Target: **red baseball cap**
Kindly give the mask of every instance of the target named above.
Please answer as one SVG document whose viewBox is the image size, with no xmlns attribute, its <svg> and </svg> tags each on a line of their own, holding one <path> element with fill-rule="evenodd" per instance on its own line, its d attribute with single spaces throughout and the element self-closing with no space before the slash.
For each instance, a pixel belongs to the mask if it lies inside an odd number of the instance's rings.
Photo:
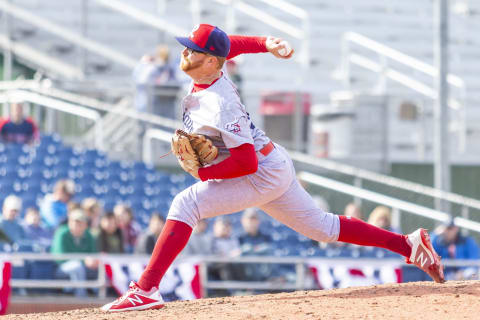
<svg viewBox="0 0 480 320">
<path fill-rule="evenodd" d="M 207 24 L 201 24 L 194 27 L 192 31 L 188 37 L 176 37 L 176 40 L 183 45 L 188 48 L 198 51 L 221 57 L 227 57 L 229 53 L 230 49 L 230 40 L 227 34 L 223 31 L 217 27 Z"/>
</svg>

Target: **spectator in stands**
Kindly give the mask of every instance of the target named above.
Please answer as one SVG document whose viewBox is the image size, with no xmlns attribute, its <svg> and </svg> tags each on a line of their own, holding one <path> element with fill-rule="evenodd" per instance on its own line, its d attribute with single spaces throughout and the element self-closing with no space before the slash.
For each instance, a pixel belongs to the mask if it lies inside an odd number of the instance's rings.
<svg viewBox="0 0 480 320">
<path fill-rule="evenodd" d="M 190 239 L 182 253 L 185 255 L 212 255 L 212 234 L 208 232 L 208 221 L 202 218 L 197 224 L 193 231 Z"/>
<path fill-rule="evenodd" d="M 96 243 L 88 229 L 88 218 L 84 212 L 80 209 L 76 209 L 69 214 L 67 225 L 63 225 L 58 228 L 55 233 L 51 250 L 52 253 L 97 253 Z M 68 278 L 74 281 L 84 281 L 90 278 L 95 278 L 98 266 L 98 260 L 88 257 L 82 260 L 76 260 L 58 261 L 57 277 L 62 278 Z M 85 288 L 76 288 L 74 291 L 76 296 L 86 296 L 87 292 Z"/>
<path fill-rule="evenodd" d="M 232 236 L 232 227 L 230 222 L 224 215 L 216 218 L 213 228 L 212 249 L 212 254 L 222 257 L 235 257 L 241 255 L 240 247 L 238 239 Z M 242 279 L 242 269 L 237 265 L 233 265 L 229 263 L 214 263 L 210 265 L 208 273 L 210 277 L 215 280 L 238 280 Z M 219 294 L 223 294 L 225 292 L 216 292 Z"/>
<path fill-rule="evenodd" d="M 41 219 L 40 214 L 37 208 L 32 207 L 27 209 L 25 214 L 23 227 L 25 231 L 25 235 L 26 239 L 34 245 L 39 246 L 42 251 L 50 247 L 52 240 L 52 235 L 51 231 L 41 225 Z"/>
<path fill-rule="evenodd" d="M 17 220 L 17 217 L 21 210 L 22 206 L 22 200 L 18 197 L 14 195 L 10 195 L 4 199 L 3 205 L 2 216 L 0 224 L 0 228 L 6 235 L 12 244 L 17 244 L 22 243 L 25 239 L 25 234 L 24 230 Z"/>
<path fill-rule="evenodd" d="M 68 210 L 67 205 L 71 199 L 74 195 L 75 191 L 75 185 L 73 181 L 67 179 L 65 180 L 60 180 L 55 184 L 54 189 L 52 194 L 47 194 L 43 200 L 40 211 L 41 213 L 42 219 L 48 227 L 54 229 L 67 220 L 67 214 Z"/>
<path fill-rule="evenodd" d="M 171 84 L 176 84 L 176 67 L 170 63 L 170 57 L 169 48 L 165 45 L 158 45 L 154 55 L 146 55 L 142 57 L 140 61 L 134 69 L 133 73 L 133 77 L 136 87 L 135 106 L 138 111 L 145 112 L 151 112 L 162 115 L 159 111 L 161 106 L 158 104 L 169 104 L 165 106 L 160 110 L 164 112 L 171 112 L 168 115 L 164 114 L 163 115 L 172 118 L 172 114 L 175 115 L 172 100 L 173 102 L 177 92 L 171 97 L 165 97 L 169 99 L 159 99 L 159 95 L 154 93 L 155 87 L 165 86 Z M 173 112 L 168 110 L 169 109 L 173 110 Z"/>
<path fill-rule="evenodd" d="M 118 226 L 113 212 L 106 212 L 100 219 L 100 228 L 99 233 L 97 239 L 97 247 L 100 252 L 113 253 L 124 253 L 123 240 L 122 233 Z"/>
<path fill-rule="evenodd" d="M 344 210 L 344 215 L 346 216 L 350 216 L 358 219 L 363 220 L 363 214 L 361 208 L 357 205 L 354 203 L 352 202 L 348 204 L 347 205 Z"/>
<path fill-rule="evenodd" d="M 252 254 L 260 253 L 264 251 L 269 251 L 272 240 L 270 236 L 261 232 L 259 229 L 260 225 L 260 221 L 258 213 L 256 208 L 249 208 L 244 211 L 242 217 L 241 222 L 243 229 L 243 233 L 239 237 L 239 242 L 242 248 L 242 253 L 254 253 Z"/>
<path fill-rule="evenodd" d="M 148 230 L 147 232 L 142 234 L 138 239 L 135 248 L 135 253 L 142 254 L 152 254 L 156 241 L 162 230 L 165 223 L 165 219 L 161 215 L 160 213 L 152 213 L 149 223 Z"/>
<path fill-rule="evenodd" d="M 243 228 L 243 232 L 239 237 L 239 241 L 241 248 L 242 255 L 262 255 L 264 256 L 273 255 L 272 245 L 272 239 L 269 235 L 265 234 L 260 231 L 260 219 L 256 208 L 247 208 L 242 215 L 241 223 Z M 264 281 L 276 276 L 279 273 L 273 274 L 274 269 L 272 264 L 244 264 L 242 265 L 244 280 L 257 281 Z"/>
<path fill-rule="evenodd" d="M 432 238 L 432 243 L 434 248 L 443 259 L 480 259 L 480 252 L 479 247 L 475 240 L 471 237 L 462 235 L 459 228 L 452 219 L 445 224 L 438 228 Z M 478 275 L 478 268 L 474 267 L 445 267 L 445 280 L 463 280 L 472 279 L 472 277 Z"/>
<path fill-rule="evenodd" d="M 100 224 L 100 218 L 103 212 L 103 208 L 102 207 L 96 198 L 85 198 L 81 203 L 81 207 L 84 211 L 88 218 L 88 224 L 91 232 L 93 236 L 98 236 Z"/>
<path fill-rule="evenodd" d="M 127 253 L 132 253 L 134 250 L 136 244 L 137 238 L 141 231 L 140 225 L 134 219 L 133 213 L 131 208 L 123 204 L 119 204 L 114 207 L 114 214 L 118 225 L 121 230 L 124 243 L 124 251 Z"/>
<path fill-rule="evenodd" d="M 393 232 L 400 233 L 400 231 L 396 228 L 392 226 L 391 217 L 391 210 L 388 208 L 384 206 L 377 206 L 371 213 L 369 217 L 368 222 L 369 223 L 383 229 Z"/>
<path fill-rule="evenodd" d="M 0 119 L 0 138 L 3 142 L 16 143 L 26 143 L 30 144 L 36 142 L 39 136 L 37 126 L 32 118 L 24 116 L 23 102 L 14 102 L 10 104 L 10 114 L 8 118 L 4 119 Z"/>
</svg>

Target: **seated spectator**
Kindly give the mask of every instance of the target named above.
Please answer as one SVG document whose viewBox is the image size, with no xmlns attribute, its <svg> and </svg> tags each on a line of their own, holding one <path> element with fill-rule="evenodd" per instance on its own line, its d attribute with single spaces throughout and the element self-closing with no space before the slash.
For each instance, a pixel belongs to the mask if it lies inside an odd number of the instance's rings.
<svg viewBox="0 0 480 320">
<path fill-rule="evenodd" d="M 432 243 L 434 248 L 443 259 L 480 259 L 479 247 L 475 240 L 471 237 L 462 235 L 458 226 L 457 227 L 452 219 L 437 230 L 437 233 L 432 236 Z M 444 271 L 446 280 L 464 280 L 471 279 L 473 276 L 478 275 L 478 268 L 474 267 L 445 267 Z"/>
<path fill-rule="evenodd" d="M 260 224 L 259 216 L 256 208 L 247 208 L 242 215 L 241 223 L 243 228 L 243 232 L 239 237 L 239 242 L 241 246 L 242 255 L 273 255 L 272 244 L 272 238 L 268 235 L 263 233 L 259 230 Z M 265 281 L 271 279 L 278 278 L 279 274 L 279 269 L 272 264 L 255 264 L 250 263 L 246 264 L 243 264 L 243 276 L 244 280 L 255 281 Z"/>
<path fill-rule="evenodd" d="M 241 246 L 242 254 L 259 254 L 265 251 L 271 251 L 271 244 L 272 240 L 270 236 L 263 233 L 259 230 L 260 220 L 256 208 L 250 208 L 245 210 L 242 216 L 241 222 L 243 229 L 243 233 L 239 237 L 239 242 Z"/>
<path fill-rule="evenodd" d="M 98 236 L 99 231 L 100 217 L 102 216 L 103 210 L 102 206 L 100 204 L 96 198 L 85 198 L 81 203 L 81 207 L 84 211 L 88 218 L 89 226 L 91 232 L 93 236 Z"/>
<path fill-rule="evenodd" d="M 113 213 L 114 212 L 106 212 L 100 219 L 100 226 L 99 233 L 97 239 L 97 247 L 100 252 L 111 253 L 124 253 L 123 243 L 123 239 L 121 231 L 118 227 L 117 222 Z"/>
<path fill-rule="evenodd" d="M 25 231 L 25 236 L 28 241 L 35 245 L 41 247 L 39 248 L 43 250 L 47 248 L 51 245 L 53 235 L 48 229 L 44 228 L 41 224 L 41 220 L 39 211 L 36 208 L 32 207 L 27 209 L 24 219 L 23 227 Z"/>
<path fill-rule="evenodd" d="M 67 220 L 67 215 L 68 209 L 67 205 L 71 199 L 74 195 L 75 191 L 75 185 L 73 181 L 68 179 L 64 180 L 60 180 L 55 184 L 54 189 L 52 194 L 47 194 L 43 200 L 41 206 L 40 211 L 42 219 L 45 223 L 48 228 L 54 229 Z"/>
<path fill-rule="evenodd" d="M 190 238 L 185 248 L 182 253 L 186 255 L 211 255 L 213 251 L 212 248 L 212 235 L 207 232 L 208 224 L 207 220 L 203 219 L 198 221 L 197 225 L 194 229 Z"/>
<path fill-rule="evenodd" d="M 344 215 L 346 216 L 350 216 L 358 219 L 363 220 L 363 214 L 361 208 L 353 202 L 348 204 L 347 205 L 344 210 Z"/>
<path fill-rule="evenodd" d="M 240 248 L 239 244 L 238 239 L 232 236 L 232 227 L 230 221 L 225 217 L 221 216 L 216 218 L 214 225 L 213 231 L 212 248 L 212 254 L 225 257 L 238 256 L 240 253 Z"/>
<path fill-rule="evenodd" d="M 96 253 L 97 249 L 95 241 L 88 229 L 88 218 L 80 208 L 71 212 L 68 217 L 68 221 L 67 225 L 61 225 L 55 232 L 51 250 L 52 253 Z M 96 274 L 98 267 L 98 260 L 88 257 L 82 260 L 69 260 L 58 261 L 58 267 L 56 276 L 59 278 L 68 278 L 73 281 L 84 281 L 90 278 L 96 278 Z M 75 288 L 74 292 L 76 296 L 83 297 L 87 295 L 86 288 Z"/>
<path fill-rule="evenodd" d="M 123 240 L 124 244 L 124 249 L 126 253 L 132 253 L 134 250 L 136 244 L 137 238 L 141 231 L 140 225 L 134 220 L 133 213 L 131 208 L 123 204 L 119 204 L 114 207 L 114 214 L 118 225 L 122 233 Z"/>
<path fill-rule="evenodd" d="M 17 220 L 17 217 L 21 210 L 22 206 L 22 200 L 14 195 L 10 195 L 4 199 L 3 205 L 2 216 L 0 224 L 0 228 L 5 234 L 8 238 L 11 244 L 18 244 L 22 243 L 25 239 L 25 234 L 24 230 Z"/>
<path fill-rule="evenodd" d="M 369 223 L 383 229 L 393 232 L 400 233 L 397 229 L 392 226 L 391 219 L 391 210 L 388 208 L 384 206 L 377 206 L 371 213 L 369 217 L 368 222 Z"/>
<path fill-rule="evenodd" d="M 152 213 L 149 223 L 148 230 L 147 232 L 142 234 L 138 239 L 135 249 L 135 253 L 142 254 L 150 254 L 152 253 L 158 237 L 165 224 L 165 219 L 158 213 Z"/>
<path fill-rule="evenodd" d="M 14 102 L 10 104 L 10 113 L 9 118 L 4 119 L 0 119 L 0 138 L 2 142 L 11 143 L 26 143 L 30 144 L 35 142 L 39 139 L 37 126 L 33 120 L 29 117 L 24 117 L 23 102 Z"/>
<path fill-rule="evenodd" d="M 213 229 L 212 248 L 212 254 L 222 257 L 234 257 L 240 255 L 240 248 L 238 240 L 232 236 L 232 227 L 230 222 L 224 215 L 216 218 Z M 242 279 L 243 270 L 240 266 L 229 263 L 214 263 L 210 265 L 208 272 L 209 276 L 214 280 L 238 280 Z M 227 292 L 219 291 L 215 294 L 223 295 Z"/>
</svg>

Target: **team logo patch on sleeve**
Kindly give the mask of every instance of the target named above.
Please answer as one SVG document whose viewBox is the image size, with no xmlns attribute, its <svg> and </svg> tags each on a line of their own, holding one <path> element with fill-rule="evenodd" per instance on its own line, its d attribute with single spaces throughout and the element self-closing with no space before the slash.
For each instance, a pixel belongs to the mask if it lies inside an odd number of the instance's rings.
<svg viewBox="0 0 480 320">
<path fill-rule="evenodd" d="M 242 122 L 242 121 L 246 123 L 247 119 L 245 116 L 243 116 L 231 122 L 225 124 L 225 129 L 230 132 L 235 133 L 241 132 Z"/>
</svg>

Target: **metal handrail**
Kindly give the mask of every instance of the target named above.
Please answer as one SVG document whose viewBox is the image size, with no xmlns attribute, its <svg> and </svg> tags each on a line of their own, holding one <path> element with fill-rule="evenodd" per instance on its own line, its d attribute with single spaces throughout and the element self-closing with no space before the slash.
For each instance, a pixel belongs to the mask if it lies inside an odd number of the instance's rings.
<svg viewBox="0 0 480 320">
<path fill-rule="evenodd" d="M 185 29 L 179 27 L 159 17 L 159 16 L 150 14 L 117 0 L 94 0 L 99 4 L 106 7 L 128 16 L 140 22 L 153 27 L 157 29 L 162 30 L 176 36 L 186 34 L 190 32 Z"/>
<path fill-rule="evenodd" d="M 480 210 L 480 201 L 476 199 L 467 197 L 461 195 L 427 186 L 421 184 L 366 170 L 356 167 L 331 161 L 332 160 L 323 159 L 297 152 L 292 151 L 290 154 L 293 160 L 300 162 L 339 173 L 359 178 L 386 185 L 400 189 L 410 191 L 435 198 L 466 206 Z"/>
<path fill-rule="evenodd" d="M 61 37 L 70 42 L 110 59 L 127 67 L 133 69 L 137 62 L 137 61 L 108 47 L 84 37 L 76 32 L 73 32 L 57 24 L 51 22 L 15 5 L 8 1 L 4 0 L 0 0 L 0 9 L 7 13 L 49 32 Z"/>
<path fill-rule="evenodd" d="M 173 265 L 178 265 L 184 262 L 189 261 L 200 264 L 200 279 L 204 292 L 208 289 L 247 289 L 270 290 L 293 290 L 312 289 L 305 283 L 306 273 L 306 266 L 317 265 L 339 266 L 352 268 L 371 267 L 398 267 L 406 265 L 404 259 L 398 258 L 342 258 L 312 257 L 308 258 L 302 257 L 249 256 L 228 257 L 208 256 L 191 256 L 178 258 Z M 44 253 L 30 253 L 17 252 L 0 254 L 0 260 L 15 263 L 21 263 L 28 260 L 41 261 L 67 260 L 71 259 L 80 260 L 87 258 L 97 259 L 99 263 L 97 280 L 76 281 L 64 280 L 56 280 L 10 279 L 10 285 L 14 288 L 99 288 L 99 298 L 105 298 L 108 282 L 105 270 L 105 264 L 114 263 L 128 264 L 133 261 L 147 263 L 149 256 L 145 255 L 113 254 L 97 253 L 93 254 L 77 253 L 60 254 Z M 274 283 L 266 281 L 258 282 L 232 281 L 208 281 L 207 268 L 209 263 L 274 264 L 291 264 L 296 266 L 295 271 L 296 276 L 295 283 Z M 446 259 L 441 262 L 446 266 L 480 267 L 480 260 Z"/>
<path fill-rule="evenodd" d="M 464 218 L 459 218 L 462 222 L 471 220 L 463 219 L 468 217 L 468 207 L 480 210 L 480 201 L 475 199 L 462 196 L 454 193 L 448 192 L 390 176 L 380 174 L 370 171 L 324 159 L 320 159 L 312 156 L 297 152 L 288 151 L 293 160 L 317 167 L 358 178 L 367 180 L 397 188 L 452 202 L 461 205 L 464 209 L 465 214 Z M 169 143 L 171 138 L 171 132 L 157 129 L 148 129 L 144 136 L 143 147 L 143 160 L 148 163 L 152 163 L 152 140 L 154 139 Z M 443 221 L 449 217 L 442 215 L 438 221 Z M 340 188 L 338 191 L 346 190 L 346 188 Z M 358 191 L 363 189 L 357 188 L 352 190 Z M 388 205 L 388 201 L 383 202 Z M 352 187 L 350 186 L 345 184 L 345 186 Z"/>
<path fill-rule="evenodd" d="M 432 66 L 417 59 L 355 32 L 345 32 L 342 38 L 342 60 L 341 64 L 342 74 L 345 86 L 350 89 L 351 85 L 350 64 L 354 64 L 374 72 L 380 75 L 381 90 L 385 92 L 387 78 L 396 82 L 429 98 L 436 99 L 436 90 L 430 85 L 425 84 L 410 76 L 400 71 L 388 66 L 387 58 L 393 60 L 413 70 L 418 71 L 433 78 L 437 76 L 437 70 Z M 459 150 L 464 151 L 466 147 L 465 144 L 467 134 L 466 119 L 466 94 L 467 88 L 464 80 L 458 76 L 453 74 L 447 74 L 447 83 L 459 90 L 458 99 L 449 98 L 446 105 L 460 113 L 461 124 L 458 136 L 459 142 Z M 360 54 L 351 52 L 350 43 L 369 49 L 379 55 L 380 62 L 376 62 Z"/>
<path fill-rule="evenodd" d="M 270 6 L 271 6 L 281 10 L 300 19 L 301 21 L 302 27 L 300 28 L 292 24 L 287 23 L 253 6 L 248 4 L 244 1 L 238 0 L 213 0 L 228 7 L 231 10 L 229 15 L 226 15 L 226 25 L 232 25 L 232 21 L 235 21 L 235 10 L 237 10 L 268 25 L 301 41 L 302 43 L 302 51 L 300 55 L 300 62 L 304 68 L 308 67 L 310 63 L 310 18 L 307 11 L 283 0 L 260 0 Z"/>
<path fill-rule="evenodd" d="M 98 111 L 87 108 L 74 104 L 56 99 L 51 98 L 40 95 L 40 94 L 23 90 L 13 90 L 15 91 L 1 92 L 0 95 L 0 103 L 8 103 L 13 100 L 11 99 L 24 101 L 43 106 L 52 109 L 92 120 L 95 124 L 95 147 L 101 150 L 103 149 L 103 123 L 101 115 Z"/>
<path fill-rule="evenodd" d="M 11 40 L 6 36 L 0 33 L 0 46 L 5 49 L 10 50 L 17 56 L 28 60 L 33 61 L 43 69 L 48 70 L 57 75 L 60 75 L 72 80 L 83 80 L 84 75 L 81 69 L 65 63 L 58 59 L 43 53 L 39 50 L 20 42 Z"/>
<path fill-rule="evenodd" d="M 438 74 L 438 70 L 434 67 L 420 60 L 405 54 L 397 50 L 382 44 L 358 33 L 354 32 L 346 32 L 343 36 L 343 41 L 349 41 L 381 54 L 391 59 L 411 67 L 435 78 Z M 453 74 L 448 74 L 447 79 L 448 83 L 457 87 L 461 87 L 465 86 L 465 81 L 458 76 Z"/>
<path fill-rule="evenodd" d="M 442 223 L 447 222 L 450 218 L 450 214 L 411 203 L 377 193 L 372 191 L 366 190 L 340 182 L 313 174 L 305 172 L 300 172 L 298 175 L 299 179 L 325 188 L 333 190 L 377 203 L 384 204 L 395 209 L 411 213 L 415 215 L 431 219 Z M 455 217 L 454 220 L 455 224 L 460 227 L 465 229 L 480 233 L 480 223 L 459 217 Z"/>
</svg>

